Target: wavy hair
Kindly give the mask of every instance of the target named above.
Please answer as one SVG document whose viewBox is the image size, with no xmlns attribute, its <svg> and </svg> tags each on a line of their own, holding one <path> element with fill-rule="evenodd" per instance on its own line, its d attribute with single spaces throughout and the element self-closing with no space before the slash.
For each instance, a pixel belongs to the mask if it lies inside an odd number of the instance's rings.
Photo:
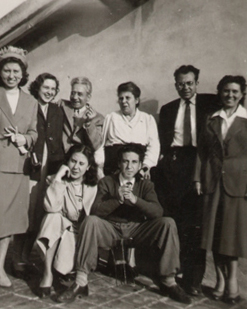
<svg viewBox="0 0 247 309">
<path fill-rule="evenodd" d="M 90 167 L 89 168 L 84 175 L 84 182 L 85 184 L 90 186 L 94 186 L 98 183 L 97 168 L 98 167 L 95 161 L 94 156 L 94 152 L 90 147 L 83 145 L 75 145 L 71 147 L 66 155 L 66 162 L 68 162 L 71 157 L 74 153 L 81 153 L 86 156 L 87 159 Z"/>
<path fill-rule="evenodd" d="M 5 59 L 3 59 L 0 63 L 0 70 L 1 72 L 5 64 L 10 63 L 15 63 L 19 64 L 20 67 L 22 71 L 22 78 L 18 86 L 19 87 L 26 85 L 28 81 L 29 74 L 27 72 L 27 66 L 25 66 L 21 60 L 17 58 L 13 57 L 9 57 Z M 5 86 L 4 81 L 3 83 L 1 76 L 0 78 L 0 86 Z"/>
<path fill-rule="evenodd" d="M 59 82 L 57 78 L 53 75 L 49 73 L 43 73 L 39 75 L 38 75 L 34 81 L 30 83 L 29 87 L 28 89 L 32 96 L 33 94 L 34 98 L 38 100 L 39 96 L 38 91 L 39 93 L 40 88 L 43 84 L 45 80 L 50 79 L 55 81 L 56 85 L 56 92 L 55 97 L 59 91 Z"/>
</svg>

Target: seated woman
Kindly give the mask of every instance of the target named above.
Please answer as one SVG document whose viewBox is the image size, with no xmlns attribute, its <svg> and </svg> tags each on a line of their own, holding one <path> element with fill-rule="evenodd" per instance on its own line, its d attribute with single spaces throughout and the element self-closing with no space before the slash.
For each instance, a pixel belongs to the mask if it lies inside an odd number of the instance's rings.
<svg viewBox="0 0 247 309">
<path fill-rule="evenodd" d="M 153 116 L 139 110 L 138 108 L 140 101 L 141 90 L 137 85 L 132 82 L 128 82 L 119 85 L 117 91 L 120 110 L 109 114 L 106 116 L 103 128 L 103 145 L 105 153 L 104 174 L 108 175 L 115 172 L 118 168 L 117 159 L 117 153 L 119 148 L 128 143 L 137 143 L 142 145 L 145 151 L 145 155 L 142 170 L 143 178 L 150 178 L 150 168 L 156 166 L 160 151 L 160 147 L 156 122 Z"/>
<path fill-rule="evenodd" d="M 51 183 L 47 190 L 44 202 L 44 208 L 47 213 L 42 222 L 40 231 L 37 238 L 37 243 L 43 257 L 45 265 L 43 277 L 40 284 L 39 295 L 42 298 L 50 295 L 53 280 L 52 269 L 52 265 L 59 272 L 63 274 L 69 273 L 73 268 L 78 227 L 86 215 L 89 215 L 90 209 L 95 197 L 97 190 L 97 168 L 92 151 L 88 146 L 76 145 L 69 149 L 67 165 L 62 165 L 56 175 L 51 181 Z"/>
</svg>

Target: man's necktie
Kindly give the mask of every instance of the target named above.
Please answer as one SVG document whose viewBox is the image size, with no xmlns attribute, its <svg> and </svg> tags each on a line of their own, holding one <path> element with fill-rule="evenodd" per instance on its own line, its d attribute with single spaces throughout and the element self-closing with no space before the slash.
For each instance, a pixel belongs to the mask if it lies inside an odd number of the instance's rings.
<svg viewBox="0 0 247 309">
<path fill-rule="evenodd" d="M 186 100 L 185 103 L 186 104 L 184 118 L 184 141 L 183 145 L 186 146 L 191 146 L 192 144 L 191 127 L 191 122 L 190 115 L 191 117 L 190 103 L 192 103 L 188 100 Z"/>
</svg>

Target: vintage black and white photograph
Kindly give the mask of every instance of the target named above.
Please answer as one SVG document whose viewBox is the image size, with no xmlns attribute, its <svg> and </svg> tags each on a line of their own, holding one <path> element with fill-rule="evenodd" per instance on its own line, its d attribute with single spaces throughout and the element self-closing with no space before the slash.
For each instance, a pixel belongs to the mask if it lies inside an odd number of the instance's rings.
<svg viewBox="0 0 247 309">
<path fill-rule="evenodd" d="M 145 309 L 178 308 L 204 309 L 221 308 L 247 309 L 247 104 L 245 100 L 247 83 L 247 0 L 0 0 L 0 309 L 83 308 Z"/>
</svg>

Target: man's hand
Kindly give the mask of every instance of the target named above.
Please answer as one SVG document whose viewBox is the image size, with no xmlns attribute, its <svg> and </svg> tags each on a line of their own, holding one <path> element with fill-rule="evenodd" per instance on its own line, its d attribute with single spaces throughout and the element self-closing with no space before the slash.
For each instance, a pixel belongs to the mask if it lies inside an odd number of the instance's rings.
<svg viewBox="0 0 247 309">
<path fill-rule="evenodd" d="M 118 190 L 119 195 L 119 199 L 120 203 L 124 203 L 124 200 L 128 200 L 133 204 L 135 204 L 137 200 L 137 197 L 132 193 L 132 189 L 127 185 L 122 185 L 124 186 L 120 186 Z"/>
<path fill-rule="evenodd" d="M 96 115 L 96 111 L 88 104 L 86 106 L 86 110 L 84 115 L 83 116 L 88 120 L 92 120 Z"/>
</svg>

